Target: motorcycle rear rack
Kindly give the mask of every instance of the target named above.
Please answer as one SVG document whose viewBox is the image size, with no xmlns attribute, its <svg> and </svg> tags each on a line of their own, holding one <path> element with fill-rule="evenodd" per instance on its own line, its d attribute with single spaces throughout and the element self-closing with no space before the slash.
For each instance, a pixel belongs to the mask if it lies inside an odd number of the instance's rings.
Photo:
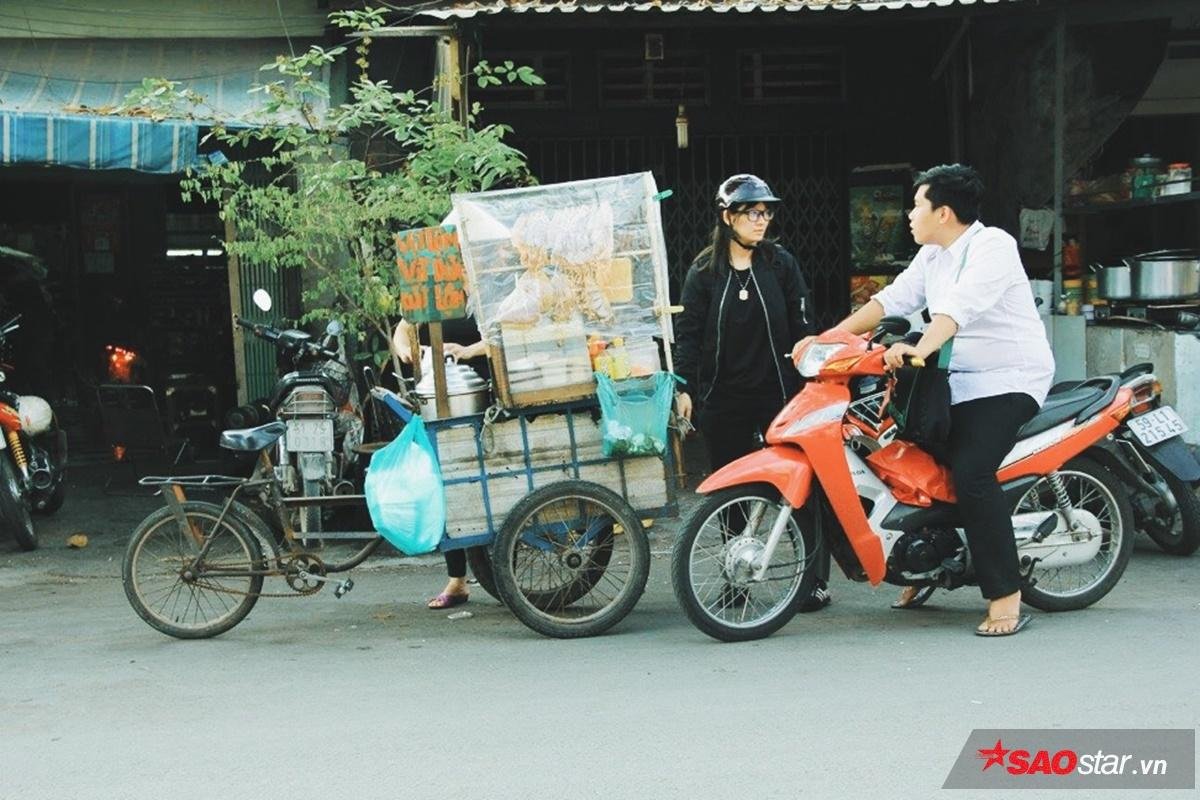
<svg viewBox="0 0 1200 800">
<path fill-rule="evenodd" d="M 170 476 L 144 476 L 138 480 L 139 485 L 146 486 L 163 486 L 176 485 L 187 488 L 221 488 L 252 483 L 248 478 L 213 474 L 174 477 Z"/>
</svg>

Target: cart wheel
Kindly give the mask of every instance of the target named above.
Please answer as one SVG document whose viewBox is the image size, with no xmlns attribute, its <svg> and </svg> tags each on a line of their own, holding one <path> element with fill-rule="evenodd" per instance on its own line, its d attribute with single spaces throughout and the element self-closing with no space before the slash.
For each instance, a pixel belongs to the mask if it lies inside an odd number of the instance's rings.
<svg viewBox="0 0 1200 800">
<path fill-rule="evenodd" d="M 492 562 L 501 599 L 528 628 L 555 638 L 575 638 L 600 634 L 621 620 L 633 609 L 645 588 L 649 570 L 649 544 L 638 515 L 620 496 L 598 484 L 570 479 L 537 489 L 517 504 L 508 515 L 494 543 Z"/>
<path fill-rule="evenodd" d="M 471 572 L 480 587 L 493 598 L 503 603 L 496 585 L 496 581 L 492 564 L 490 548 L 483 546 L 467 548 L 466 555 Z"/>
</svg>

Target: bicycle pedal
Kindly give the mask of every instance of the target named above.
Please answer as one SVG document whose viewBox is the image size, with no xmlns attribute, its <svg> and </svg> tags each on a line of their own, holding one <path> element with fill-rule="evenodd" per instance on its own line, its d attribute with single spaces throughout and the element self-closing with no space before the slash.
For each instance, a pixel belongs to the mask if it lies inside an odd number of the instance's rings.
<svg viewBox="0 0 1200 800">
<path fill-rule="evenodd" d="M 334 590 L 334 594 L 335 598 L 340 598 L 353 589 L 354 583 L 352 579 L 346 579 L 338 583 Z"/>
</svg>

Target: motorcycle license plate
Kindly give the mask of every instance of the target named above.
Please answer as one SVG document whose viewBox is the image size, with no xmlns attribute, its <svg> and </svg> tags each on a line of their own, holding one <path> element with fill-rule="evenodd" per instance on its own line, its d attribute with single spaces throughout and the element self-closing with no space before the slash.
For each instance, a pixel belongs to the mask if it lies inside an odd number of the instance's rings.
<svg viewBox="0 0 1200 800">
<path fill-rule="evenodd" d="M 1186 432 L 1188 428 L 1171 406 L 1163 406 L 1153 411 L 1127 420 L 1127 425 L 1143 445 L 1150 446 Z"/>
<path fill-rule="evenodd" d="M 288 452 L 329 452 L 333 450 L 334 442 L 334 426 L 332 420 L 324 419 L 315 420 L 288 420 L 285 438 L 286 448 Z"/>
</svg>

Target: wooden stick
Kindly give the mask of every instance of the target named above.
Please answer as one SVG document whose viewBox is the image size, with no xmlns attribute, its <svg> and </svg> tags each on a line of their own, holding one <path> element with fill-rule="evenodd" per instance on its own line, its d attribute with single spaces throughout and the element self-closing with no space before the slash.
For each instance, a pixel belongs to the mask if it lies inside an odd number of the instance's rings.
<svg viewBox="0 0 1200 800">
<path fill-rule="evenodd" d="M 450 417 L 444 356 L 444 346 L 442 326 L 440 322 L 433 322 L 429 324 L 434 378 L 436 407 L 439 420 Z"/>
</svg>

